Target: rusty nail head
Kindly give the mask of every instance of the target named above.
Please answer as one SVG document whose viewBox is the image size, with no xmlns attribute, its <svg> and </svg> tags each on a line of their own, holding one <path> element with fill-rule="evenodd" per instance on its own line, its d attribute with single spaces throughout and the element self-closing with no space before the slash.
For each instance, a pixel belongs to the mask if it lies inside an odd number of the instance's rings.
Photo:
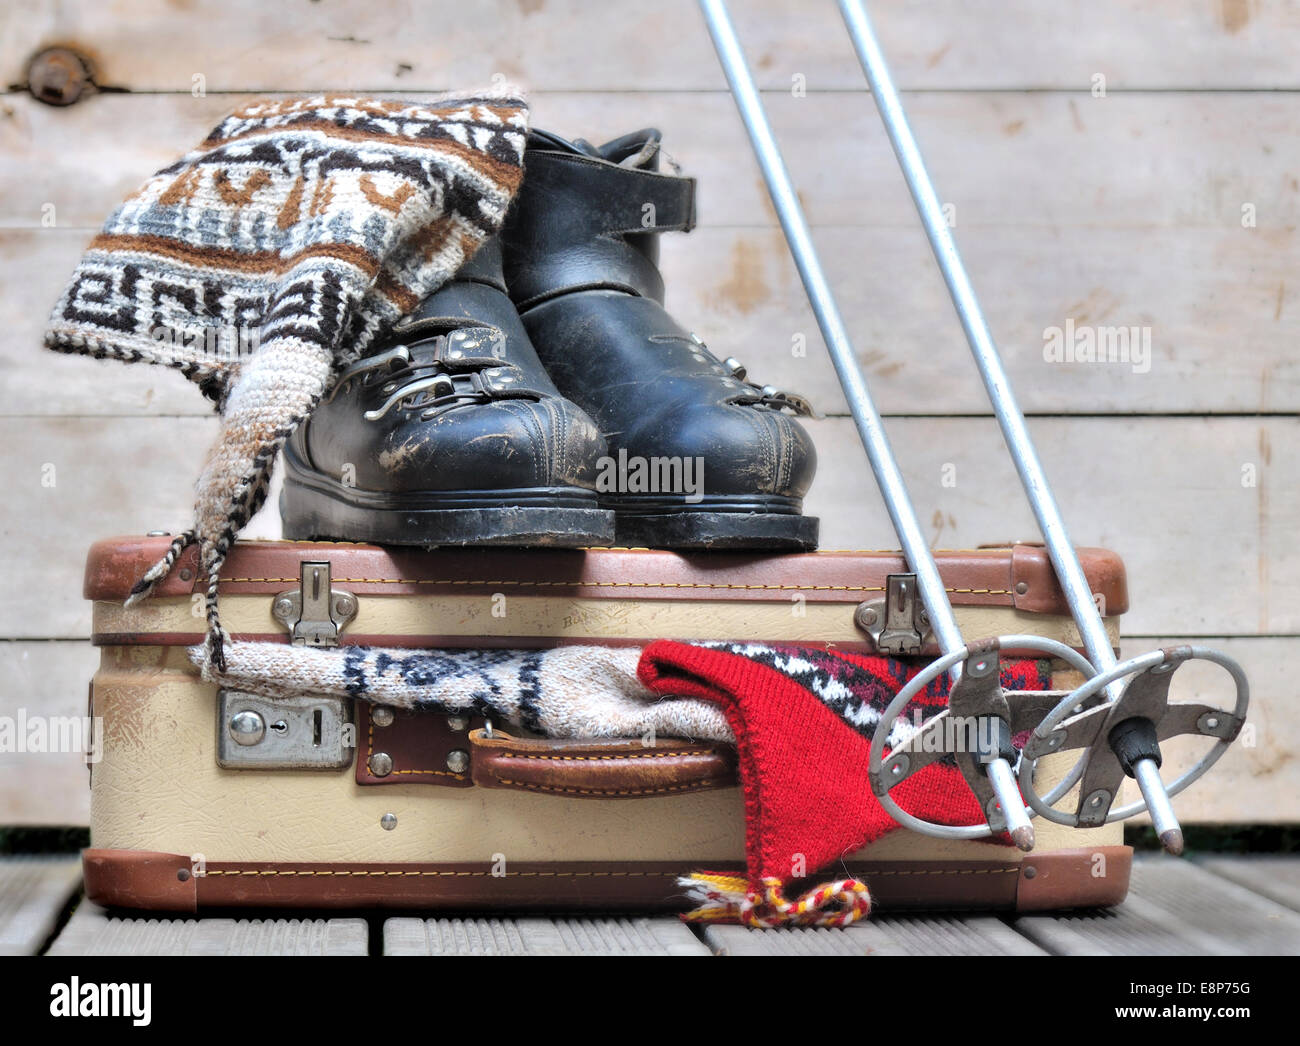
<svg viewBox="0 0 1300 1046">
<path fill-rule="evenodd" d="M 40 52 L 31 59 L 28 68 L 28 89 L 35 98 L 47 104 L 58 106 L 71 105 L 80 98 L 90 80 L 90 74 L 86 60 L 74 51 L 60 47 L 53 47 Z"/>
</svg>

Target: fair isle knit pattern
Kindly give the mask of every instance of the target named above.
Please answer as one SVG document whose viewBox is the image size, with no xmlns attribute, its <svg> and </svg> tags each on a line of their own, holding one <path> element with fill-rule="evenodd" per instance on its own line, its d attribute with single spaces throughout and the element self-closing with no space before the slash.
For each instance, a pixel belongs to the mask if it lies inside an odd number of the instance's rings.
<svg viewBox="0 0 1300 1046">
<path fill-rule="evenodd" d="M 916 672 L 916 666 L 896 659 L 872 659 L 870 670 L 856 660 L 835 656 L 829 652 L 795 644 L 705 641 L 694 645 L 744 657 L 778 671 L 814 694 L 862 737 L 871 740 L 888 705 Z M 945 674 L 924 688 L 909 704 L 911 718 L 897 717 L 885 738 L 890 750 L 906 743 L 928 719 L 948 706 L 949 677 Z M 1004 687 L 1015 690 L 1039 690 L 1051 688 L 1050 662 L 1043 660 L 1016 660 L 1003 662 Z M 939 762 L 955 767 L 954 757 L 947 753 Z"/>
<path fill-rule="evenodd" d="M 221 684 L 274 700 L 309 694 L 354 698 L 398 708 L 482 714 L 495 721 L 556 738 L 587 739 L 656 736 L 730 742 L 733 736 L 722 710 L 704 701 L 655 695 L 636 678 L 641 649 L 634 647 L 566 646 L 539 650 L 500 649 L 426 650 L 369 647 L 309 648 L 280 643 L 242 642 L 229 645 L 226 670 L 215 676 Z M 190 649 L 190 659 L 208 675 L 212 674 L 203 646 Z"/>
<path fill-rule="evenodd" d="M 217 577 L 235 536 L 266 499 L 272 465 L 281 446 L 325 394 L 342 366 L 353 362 L 460 267 L 485 239 L 497 232 L 521 179 L 528 111 L 517 90 L 483 92 L 421 103 L 336 96 L 255 101 L 233 112 L 193 151 L 151 178 L 113 213 L 87 250 L 53 312 L 44 343 L 56 351 L 162 365 L 179 370 L 217 404 L 225 420 L 198 478 L 194 524 L 136 584 L 131 601 L 147 597 L 189 543 L 198 542 L 207 585 L 208 654 L 214 667 L 225 661 L 217 601 Z"/>
</svg>

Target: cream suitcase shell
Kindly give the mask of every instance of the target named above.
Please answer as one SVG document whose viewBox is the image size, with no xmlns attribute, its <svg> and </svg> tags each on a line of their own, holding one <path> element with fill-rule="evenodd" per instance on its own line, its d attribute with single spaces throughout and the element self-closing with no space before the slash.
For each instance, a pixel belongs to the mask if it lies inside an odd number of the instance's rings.
<svg viewBox="0 0 1300 1046">
<path fill-rule="evenodd" d="M 226 769 L 218 765 L 219 693 L 197 676 L 183 648 L 201 640 L 202 618 L 191 615 L 198 574 L 190 549 L 153 599 L 127 611 L 121 603 L 131 583 L 166 547 L 166 537 L 116 539 L 96 544 L 87 563 L 86 595 L 94 601 L 94 639 L 103 653 L 92 687 L 92 714 L 102 718 L 102 750 L 91 768 L 91 847 L 83 856 L 88 897 L 105 905 L 189 911 L 221 906 L 572 909 L 680 909 L 684 903 L 675 879 L 690 870 L 744 867 L 744 822 L 740 790 L 691 769 L 726 759 L 715 747 L 668 744 L 681 780 L 700 780 L 701 789 L 642 798 L 596 799 L 501 787 L 484 776 L 488 757 L 478 725 L 430 713 L 409 714 L 377 728 L 366 708 L 352 709 L 359 746 L 335 769 Z M 873 640 L 854 619 L 859 603 L 882 596 L 888 576 L 906 570 L 897 553 L 826 553 L 757 557 L 734 554 L 686 556 L 642 550 L 474 550 L 411 552 L 333 543 L 250 542 L 237 545 L 223 572 L 222 619 L 236 638 L 289 640 L 274 601 L 301 588 L 304 564 L 330 564 L 330 587 L 356 599 L 337 641 L 404 646 L 548 646 L 564 642 L 641 644 L 655 638 L 775 640 L 826 643 L 870 651 Z M 878 906 L 1033 909 L 1116 904 L 1126 894 L 1130 859 L 1119 823 L 1085 831 L 1038 821 L 1033 853 L 985 841 L 946 841 L 898 829 L 848 859 L 847 868 L 866 878 Z M 936 555 L 966 636 L 1030 632 L 1080 645 L 1042 548 L 1022 545 Z M 1090 581 L 1108 608 L 1107 625 L 1118 642 L 1118 614 L 1128 606 L 1122 563 L 1108 552 L 1080 550 Z M 375 774 L 376 735 L 397 769 L 442 768 L 441 775 Z M 1041 764 L 1045 787 L 1073 764 L 1069 756 Z M 509 592 L 511 614 L 496 619 L 485 609 L 498 591 Z M 446 770 L 451 750 L 469 754 L 463 773 Z M 1057 690 L 1077 684 L 1077 675 L 1062 669 L 1053 680 Z M 790 613 L 794 596 L 804 600 L 803 615 Z M 601 763 L 618 775 L 616 758 Z"/>
</svg>

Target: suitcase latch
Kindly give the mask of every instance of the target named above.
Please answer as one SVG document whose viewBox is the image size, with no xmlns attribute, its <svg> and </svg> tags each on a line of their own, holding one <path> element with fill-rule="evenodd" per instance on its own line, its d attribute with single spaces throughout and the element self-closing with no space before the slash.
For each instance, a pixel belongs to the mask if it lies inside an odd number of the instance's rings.
<svg viewBox="0 0 1300 1046">
<path fill-rule="evenodd" d="M 276 595 L 271 612 L 288 630 L 291 644 L 320 647 L 338 646 L 338 634 L 358 613 L 358 600 L 353 593 L 331 588 L 331 567 L 329 561 L 303 561 L 300 566 L 300 588 Z"/>
<path fill-rule="evenodd" d="M 351 765 L 356 735 L 345 699 L 331 696 L 301 696 L 273 700 L 240 691 L 222 689 L 218 691 L 217 714 L 217 765 L 226 769 L 301 770 L 340 769 Z"/>
<path fill-rule="evenodd" d="M 855 612 L 855 623 L 870 635 L 879 653 L 893 655 L 916 655 L 921 653 L 925 643 L 933 637 L 928 615 L 918 595 L 918 588 L 915 574 L 888 574 L 885 597 L 860 603 Z"/>
</svg>

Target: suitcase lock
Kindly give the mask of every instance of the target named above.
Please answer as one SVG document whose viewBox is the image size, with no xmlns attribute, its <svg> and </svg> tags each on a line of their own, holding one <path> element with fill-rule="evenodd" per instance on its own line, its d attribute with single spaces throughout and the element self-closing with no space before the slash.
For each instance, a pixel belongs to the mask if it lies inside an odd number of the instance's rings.
<svg viewBox="0 0 1300 1046">
<path fill-rule="evenodd" d="M 356 732 L 345 699 L 331 696 L 308 696 L 271 699 L 231 689 L 222 689 L 218 691 L 217 714 L 217 765 L 226 769 L 298 770 L 341 769 L 351 765 Z"/>
</svg>

